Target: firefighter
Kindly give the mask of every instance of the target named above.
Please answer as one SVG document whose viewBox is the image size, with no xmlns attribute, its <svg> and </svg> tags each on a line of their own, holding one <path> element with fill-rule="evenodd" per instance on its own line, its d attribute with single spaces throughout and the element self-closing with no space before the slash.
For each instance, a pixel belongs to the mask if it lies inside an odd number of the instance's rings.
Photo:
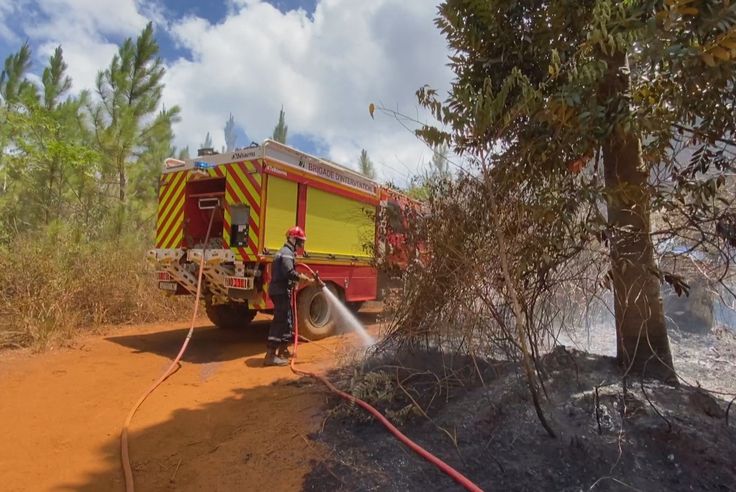
<svg viewBox="0 0 736 492">
<path fill-rule="evenodd" d="M 295 288 L 300 281 L 311 284 L 316 282 L 307 276 L 296 271 L 295 262 L 297 250 L 303 247 L 306 240 L 306 235 L 300 227 L 296 226 L 289 229 L 286 234 L 286 242 L 275 256 L 271 268 L 271 278 L 268 293 L 274 305 L 274 316 L 270 328 L 267 341 L 267 352 L 263 366 L 283 366 L 288 364 L 289 353 L 288 346 L 293 340 L 293 315 L 291 297 Z"/>
</svg>

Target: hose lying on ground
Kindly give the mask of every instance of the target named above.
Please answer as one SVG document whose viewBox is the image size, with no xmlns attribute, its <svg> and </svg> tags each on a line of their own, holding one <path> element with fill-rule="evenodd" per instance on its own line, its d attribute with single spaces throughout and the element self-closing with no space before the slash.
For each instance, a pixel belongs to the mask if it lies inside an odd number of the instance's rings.
<svg viewBox="0 0 736 492">
<path fill-rule="evenodd" d="M 193 313 L 189 331 L 176 357 L 155 383 L 143 394 L 130 411 L 125 421 L 121 434 L 121 458 L 125 476 L 126 492 L 134 492 L 134 482 L 132 470 L 129 459 L 128 438 L 128 429 L 133 417 L 137 410 L 152 392 L 175 371 L 180 360 L 187 348 L 192 336 L 194 327 L 198 312 L 199 302 L 201 294 L 201 287 L 205 258 L 206 247 L 208 242 L 215 213 L 217 209 L 215 207 L 212 211 L 204 242 L 200 261 L 199 268 Z"/>
<path fill-rule="evenodd" d="M 466 489 L 475 492 L 482 492 L 481 488 L 459 472 L 411 440 L 398 429 L 375 408 L 366 402 L 338 389 L 325 377 L 319 374 L 294 368 L 297 354 L 299 336 L 298 329 L 298 316 L 294 316 L 293 322 L 294 326 L 294 352 L 290 364 L 290 368 L 295 374 L 312 377 L 320 381 L 333 392 L 342 398 L 359 406 L 368 412 L 382 424 L 399 440 L 423 458 L 433 464 L 441 471 L 449 476 Z M 296 293 L 292 297 L 292 309 L 296 314 Z M 307 269 L 316 277 L 315 272 L 306 264 L 299 264 Z"/>
<path fill-rule="evenodd" d="M 307 376 L 317 379 L 339 396 L 365 409 L 381 423 L 397 438 L 415 452 L 438 468 L 466 489 L 475 492 L 482 492 L 482 489 L 456 470 L 411 440 L 402 433 L 377 410 L 366 402 L 338 389 L 324 376 L 295 368 L 299 337 L 297 316 L 294 316 L 294 353 L 290 363 L 290 368 L 295 374 Z M 216 209 L 213 209 L 210 219 L 200 260 L 193 314 L 189 330 L 177 356 L 159 378 L 139 399 L 130 411 L 125 421 L 121 434 L 121 458 L 125 476 L 126 492 L 134 492 L 134 480 L 129 458 L 128 439 L 129 426 L 137 410 L 151 393 L 173 373 L 186 350 L 191 339 L 197 315 L 201 293 L 201 284 L 204 266 L 206 246 L 209 238 Z M 292 309 L 296 314 L 296 295 L 292 295 Z M 306 265 L 300 264 L 306 268 L 313 274 L 313 270 Z"/>
</svg>

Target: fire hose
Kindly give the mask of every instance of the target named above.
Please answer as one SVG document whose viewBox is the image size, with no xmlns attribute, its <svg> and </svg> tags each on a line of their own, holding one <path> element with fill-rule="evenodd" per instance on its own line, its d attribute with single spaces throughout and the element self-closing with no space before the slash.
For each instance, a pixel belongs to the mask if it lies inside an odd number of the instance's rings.
<svg viewBox="0 0 736 492">
<path fill-rule="evenodd" d="M 325 377 L 319 374 L 294 368 L 297 355 L 299 334 L 298 333 L 298 317 L 293 315 L 294 331 L 294 352 L 290 364 L 290 368 L 295 374 L 314 378 L 320 381 L 329 389 L 340 397 L 361 407 L 387 428 L 395 437 L 417 454 L 434 465 L 441 471 L 449 476 L 466 489 L 475 492 L 481 492 L 483 490 L 466 477 L 449 465 L 414 442 L 405 435 L 374 407 L 362 400 L 337 388 Z M 319 277 L 307 264 L 297 264 L 308 270 L 319 284 L 324 288 L 324 284 Z M 296 292 L 292 296 L 292 310 L 296 314 Z"/>
<path fill-rule="evenodd" d="M 318 380 L 333 392 L 342 398 L 359 406 L 368 412 L 382 424 L 398 439 L 421 457 L 433 464 L 441 471 L 449 476 L 466 489 L 475 492 L 482 492 L 482 489 L 449 465 L 408 438 L 376 409 L 366 402 L 338 389 L 325 377 L 319 374 L 295 368 L 299 338 L 297 317 L 294 315 L 294 352 L 290 364 L 290 369 L 297 375 L 308 376 Z M 194 308 L 190 327 L 186 337 L 177 355 L 169 366 L 154 383 L 148 388 L 131 409 L 124 423 L 121 434 L 121 459 L 125 478 L 126 492 L 134 492 L 134 480 L 129 457 L 128 434 L 131 421 L 136 412 L 149 395 L 173 373 L 186 350 L 192 337 L 200 300 L 202 278 L 204 267 L 206 247 L 208 242 L 215 213 L 216 207 L 211 214 L 200 259 Z M 324 286 L 319 277 L 308 265 L 298 264 L 311 272 L 315 279 L 320 285 Z M 292 312 L 296 314 L 296 294 L 292 294 Z"/>
<path fill-rule="evenodd" d="M 154 384 L 143 394 L 130 411 L 125 421 L 121 434 L 121 459 L 124 472 L 126 488 L 126 492 L 134 492 L 134 480 L 129 458 L 128 439 L 128 429 L 133 417 L 137 410 L 151 393 L 172 374 L 173 374 L 192 337 L 195 323 L 197 316 L 201 293 L 201 288 L 205 259 L 205 254 L 210 235 L 212 225 L 217 208 L 213 208 L 211 213 L 200 260 L 194 306 L 192 318 L 189 330 L 177 356 Z"/>
</svg>

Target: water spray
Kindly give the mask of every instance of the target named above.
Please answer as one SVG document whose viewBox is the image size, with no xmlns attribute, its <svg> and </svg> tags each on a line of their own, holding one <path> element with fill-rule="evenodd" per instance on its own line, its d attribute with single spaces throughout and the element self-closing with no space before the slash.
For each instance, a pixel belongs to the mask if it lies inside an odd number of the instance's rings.
<svg viewBox="0 0 736 492">
<path fill-rule="evenodd" d="M 319 276 L 318 272 L 316 272 L 306 264 L 299 264 L 296 266 L 301 266 L 308 270 L 312 275 L 316 285 L 321 291 L 333 311 L 343 323 L 359 336 L 364 346 L 369 347 L 375 344 L 374 338 L 368 333 L 363 325 L 355 316 L 331 290 L 327 286 L 323 280 Z"/>
</svg>

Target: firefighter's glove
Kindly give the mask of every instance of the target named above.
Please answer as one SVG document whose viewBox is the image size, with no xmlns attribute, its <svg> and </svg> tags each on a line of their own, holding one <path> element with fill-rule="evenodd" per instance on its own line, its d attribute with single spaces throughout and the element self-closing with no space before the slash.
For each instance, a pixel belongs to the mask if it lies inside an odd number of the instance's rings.
<svg viewBox="0 0 736 492">
<path fill-rule="evenodd" d="M 306 275 L 302 274 L 299 274 L 299 281 L 304 284 L 310 285 L 314 284 L 314 280 Z"/>
</svg>

